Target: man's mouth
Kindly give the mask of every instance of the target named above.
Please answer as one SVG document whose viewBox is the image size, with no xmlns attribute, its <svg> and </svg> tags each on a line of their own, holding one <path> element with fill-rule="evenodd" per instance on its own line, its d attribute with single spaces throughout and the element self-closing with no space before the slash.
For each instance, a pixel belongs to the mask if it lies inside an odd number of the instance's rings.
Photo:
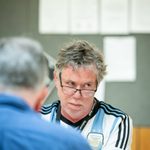
<svg viewBox="0 0 150 150">
<path fill-rule="evenodd" d="M 69 107 L 74 110 L 79 110 L 80 109 L 82 105 L 80 104 L 69 103 Z"/>
</svg>

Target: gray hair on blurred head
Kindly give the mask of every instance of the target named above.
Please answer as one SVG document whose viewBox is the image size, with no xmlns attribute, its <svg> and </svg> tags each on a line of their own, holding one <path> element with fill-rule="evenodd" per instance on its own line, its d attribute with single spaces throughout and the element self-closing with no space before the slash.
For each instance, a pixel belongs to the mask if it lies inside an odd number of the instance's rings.
<svg viewBox="0 0 150 150">
<path fill-rule="evenodd" d="M 10 88 L 39 88 L 43 83 L 44 85 L 44 81 L 47 76 L 48 72 L 48 63 L 43 51 L 42 47 L 39 42 L 36 41 L 32 39 L 25 37 L 11 37 L 7 38 L 4 38 L 0 39 L 0 86 Z"/>
</svg>

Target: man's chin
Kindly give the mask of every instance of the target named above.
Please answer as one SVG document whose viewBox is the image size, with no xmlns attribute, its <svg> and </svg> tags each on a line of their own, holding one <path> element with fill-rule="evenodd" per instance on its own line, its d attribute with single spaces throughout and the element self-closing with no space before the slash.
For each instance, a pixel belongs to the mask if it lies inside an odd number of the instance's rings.
<svg viewBox="0 0 150 150">
<path fill-rule="evenodd" d="M 74 111 L 77 112 L 81 111 L 82 110 L 81 107 L 83 106 L 74 104 L 69 104 L 69 109 L 74 112 Z"/>
</svg>

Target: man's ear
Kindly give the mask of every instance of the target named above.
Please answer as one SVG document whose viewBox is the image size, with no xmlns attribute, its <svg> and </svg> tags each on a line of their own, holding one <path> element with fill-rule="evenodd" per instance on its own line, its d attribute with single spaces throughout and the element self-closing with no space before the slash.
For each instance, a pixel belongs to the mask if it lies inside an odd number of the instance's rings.
<svg viewBox="0 0 150 150">
<path fill-rule="evenodd" d="M 35 108 L 34 106 L 35 111 L 38 111 L 39 112 L 41 108 L 42 104 L 43 106 L 44 101 L 48 94 L 48 86 L 47 88 L 46 86 L 42 88 L 38 93 L 36 97 L 36 101 Z"/>
<path fill-rule="evenodd" d="M 54 76 L 53 74 L 54 78 L 54 82 L 56 87 L 57 87 L 59 83 L 59 79 L 58 75 L 56 71 L 54 71 Z"/>
</svg>

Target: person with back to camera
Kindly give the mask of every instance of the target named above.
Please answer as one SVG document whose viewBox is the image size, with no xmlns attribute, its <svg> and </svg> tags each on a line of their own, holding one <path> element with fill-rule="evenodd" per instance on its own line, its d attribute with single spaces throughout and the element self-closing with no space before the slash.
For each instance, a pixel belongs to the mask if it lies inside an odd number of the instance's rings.
<svg viewBox="0 0 150 150">
<path fill-rule="evenodd" d="M 0 116 L 0 150 L 91 150 L 91 149 L 87 142 L 80 134 L 76 132 L 72 129 L 68 130 L 56 124 L 51 123 L 51 124 L 41 118 L 41 116 L 38 112 L 44 99 L 48 92 L 45 81 L 48 75 L 48 63 L 40 45 L 38 42 L 32 39 L 21 37 L 11 37 L 9 38 L 4 38 L 0 39 Z"/>
<path fill-rule="evenodd" d="M 94 95 L 96 91 L 98 86 L 106 73 L 106 67 L 102 53 L 98 51 L 96 47 L 86 41 L 82 40 L 77 40 L 68 45 L 60 50 L 58 57 L 56 61 L 54 73 L 54 81 L 57 89 L 59 100 L 54 102 L 49 105 L 43 105 L 41 109 L 42 117 L 51 122 L 56 122 L 66 127 L 70 126 L 80 131 L 87 139 L 93 150 L 129 150 L 131 146 L 132 134 L 132 119 L 125 113 L 123 111 L 95 98 Z"/>
</svg>

